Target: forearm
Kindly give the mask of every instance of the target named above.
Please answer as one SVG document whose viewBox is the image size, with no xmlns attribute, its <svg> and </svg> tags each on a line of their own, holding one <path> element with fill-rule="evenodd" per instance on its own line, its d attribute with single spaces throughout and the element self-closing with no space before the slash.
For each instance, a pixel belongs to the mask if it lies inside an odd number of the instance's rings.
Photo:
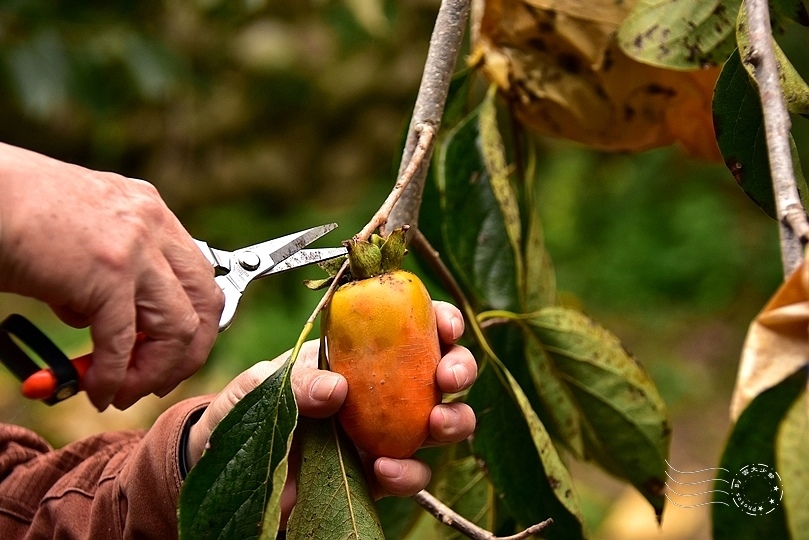
<svg viewBox="0 0 809 540">
<path fill-rule="evenodd" d="M 148 432 L 134 431 L 101 434 L 72 444 L 56 451 L 50 450 L 41 438 L 17 426 L 0 426 L 0 527 L 4 539 L 52 537 L 81 539 L 152 538 L 170 539 L 176 537 L 176 511 L 182 480 L 179 458 L 181 452 L 180 439 L 187 420 L 208 402 L 208 398 L 198 398 L 182 402 L 164 413 Z"/>
<path fill-rule="evenodd" d="M 35 152 L 0 142 L 0 291 L 8 291 L 34 297 L 42 286 L 43 279 L 32 279 L 23 271 L 26 265 L 39 264 L 48 265 L 54 272 L 71 264 L 71 254 L 59 247 L 67 244 L 67 239 L 60 236 L 70 231 L 65 216 L 80 210 L 70 207 L 64 195 L 79 179 L 88 178 L 93 172 L 79 166 L 59 161 Z M 89 191 L 86 186 L 78 186 L 80 190 Z"/>
</svg>

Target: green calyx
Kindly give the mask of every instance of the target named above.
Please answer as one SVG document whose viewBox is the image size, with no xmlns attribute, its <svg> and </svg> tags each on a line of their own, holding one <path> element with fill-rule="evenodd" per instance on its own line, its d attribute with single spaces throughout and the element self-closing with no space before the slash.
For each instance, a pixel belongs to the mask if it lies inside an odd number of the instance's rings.
<svg viewBox="0 0 809 540">
<path fill-rule="evenodd" d="M 348 250 L 349 269 L 353 280 L 367 279 L 383 273 L 390 272 L 401 268 L 402 262 L 406 251 L 405 247 L 407 226 L 405 225 L 393 231 L 387 238 L 383 238 L 376 234 L 372 235 L 371 241 L 361 241 L 354 238 L 343 243 Z"/>
<path fill-rule="evenodd" d="M 388 272 L 400 269 L 406 252 L 406 233 L 409 228 L 407 224 L 391 232 L 386 239 L 374 233 L 369 241 L 359 240 L 355 237 L 342 243 L 348 250 L 349 272 L 348 281 L 367 279 Z M 319 264 L 329 274 L 328 278 L 317 280 L 308 280 L 303 283 L 312 290 L 322 289 L 330 285 L 346 258 L 342 257 Z"/>
</svg>

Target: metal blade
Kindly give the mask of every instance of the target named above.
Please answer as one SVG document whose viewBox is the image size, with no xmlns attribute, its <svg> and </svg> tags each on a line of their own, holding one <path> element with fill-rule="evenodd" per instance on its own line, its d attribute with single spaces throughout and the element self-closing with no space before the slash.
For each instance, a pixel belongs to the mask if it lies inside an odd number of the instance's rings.
<svg viewBox="0 0 809 540">
<path fill-rule="evenodd" d="M 303 248 L 303 247 L 337 227 L 337 223 L 331 223 L 287 235 L 283 237 L 233 251 L 231 255 L 232 261 L 227 277 L 242 293 L 252 280 L 262 276 L 271 271 L 275 266 Z"/>
<path fill-rule="evenodd" d="M 317 239 L 321 237 L 337 227 L 336 222 L 324 225 L 315 227 L 250 247 L 246 249 L 255 253 L 262 259 L 255 271 L 259 276 L 265 273 L 270 269 Z M 236 253 L 243 251 L 239 250 Z"/>
<path fill-rule="evenodd" d="M 257 277 L 263 277 L 283 272 L 304 266 L 343 256 L 347 254 L 347 248 L 338 248 L 304 249 L 298 251 L 259 276 Z"/>
</svg>

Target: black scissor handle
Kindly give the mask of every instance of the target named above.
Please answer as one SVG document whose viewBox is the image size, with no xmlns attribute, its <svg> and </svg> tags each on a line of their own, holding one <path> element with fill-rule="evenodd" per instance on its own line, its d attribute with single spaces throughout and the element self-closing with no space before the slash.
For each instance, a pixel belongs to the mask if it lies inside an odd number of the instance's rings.
<svg viewBox="0 0 809 540">
<path fill-rule="evenodd" d="M 68 357 L 42 332 L 26 318 L 18 314 L 12 314 L 0 323 L 0 359 L 17 378 L 23 382 L 42 369 L 13 339 L 14 337 L 31 350 L 48 365 L 58 382 L 57 388 L 51 397 L 43 400 L 47 405 L 52 405 L 70 397 L 79 391 L 79 374 Z"/>
</svg>

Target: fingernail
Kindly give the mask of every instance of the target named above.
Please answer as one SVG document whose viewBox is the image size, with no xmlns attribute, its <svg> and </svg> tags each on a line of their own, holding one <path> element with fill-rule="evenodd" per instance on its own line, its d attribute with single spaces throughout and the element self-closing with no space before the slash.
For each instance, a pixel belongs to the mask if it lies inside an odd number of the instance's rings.
<svg viewBox="0 0 809 540">
<path fill-rule="evenodd" d="M 469 374 L 467 368 L 462 364 L 454 364 L 451 369 L 458 389 L 464 388 L 469 380 Z"/>
<path fill-rule="evenodd" d="M 310 392 L 310 396 L 317 401 L 328 401 L 331 397 L 340 379 L 338 376 L 332 375 L 322 375 L 316 378 L 311 387 Z"/>
<path fill-rule="evenodd" d="M 443 421 L 443 428 L 448 429 L 454 428 L 458 424 L 459 420 L 459 415 L 457 411 L 453 408 L 443 407 L 440 409 Z"/>
<path fill-rule="evenodd" d="M 456 316 L 452 316 L 450 320 L 451 330 L 453 342 L 461 337 L 461 321 Z"/>
<path fill-rule="evenodd" d="M 398 478 L 402 473 L 403 469 L 401 464 L 397 461 L 390 459 L 385 458 L 381 458 L 378 462 L 378 466 L 379 474 L 386 477 L 391 478 Z"/>
</svg>

